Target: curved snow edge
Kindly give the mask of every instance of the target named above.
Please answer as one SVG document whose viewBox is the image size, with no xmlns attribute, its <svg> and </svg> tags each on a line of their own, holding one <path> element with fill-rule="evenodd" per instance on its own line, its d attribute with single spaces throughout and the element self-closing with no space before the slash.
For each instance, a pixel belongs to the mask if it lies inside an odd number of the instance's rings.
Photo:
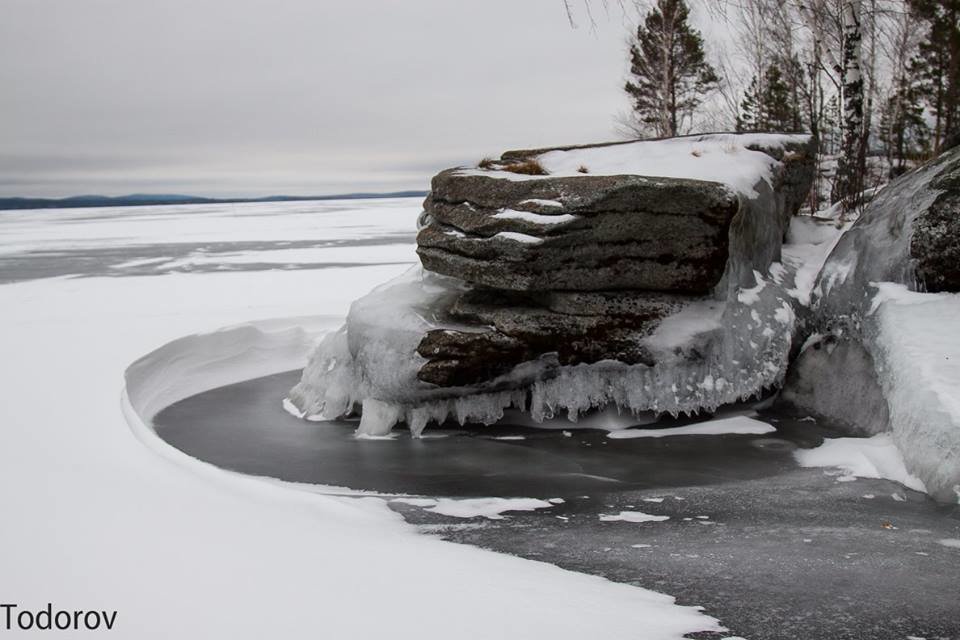
<svg viewBox="0 0 960 640">
<path fill-rule="evenodd" d="M 402 515 L 389 509 L 384 499 L 396 496 L 325 486 L 296 483 L 226 470 L 194 458 L 163 441 L 153 427 L 151 420 L 162 409 L 179 400 L 212 388 L 301 367 L 314 342 L 320 335 L 340 322 L 340 318 L 310 316 L 245 323 L 202 334 L 189 335 L 166 344 L 135 361 L 125 370 L 120 409 L 134 436 L 148 448 L 166 460 L 203 478 L 249 495 L 302 508 L 316 509 L 318 513 L 365 525 L 383 526 L 385 517 L 401 528 L 413 530 L 403 519 Z M 605 601 L 615 596 L 630 600 L 630 607 L 641 619 L 653 617 L 656 623 L 651 638 L 677 640 L 696 632 L 726 632 L 718 619 L 703 613 L 703 607 L 678 604 L 673 596 L 634 585 L 614 582 L 600 576 L 571 571 L 548 563 L 470 548 L 470 554 L 492 554 L 510 570 L 500 575 L 507 578 L 522 565 L 526 572 L 516 572 L 524 583 L 546 571 L 550 584 L 557 584 L 558 578 Z M 445 541 L 431 540 L 430 544 L 449 545 Z"/>
<path fill-rule="evenodd" d="M 125 371 L 121 399 L 121 411 L 135 437 L 148 448 L 163 458 L 200 475 L 217 480 L 243 484 L 245 489 L 257 492 L 273 491 L 272 497 L 292 495 L 285 489 L 294 489 L 296 493 L 355 496 L 393 496 L 341 487 L 290 482 L 263 476 L 253 476 L 224 469 L 195 458 L 171 446 L 158 436 L 152 424 L 153 418 L 166 407 L 190 396 L 223 386 L 302 367 L 307 353 L 318 338 L 341 321 L 335 316 L 309 316 L 263 320 L 233 325 L 209 332 L 184 336 L 161 346 L 133 362 Z"/>
</svg>

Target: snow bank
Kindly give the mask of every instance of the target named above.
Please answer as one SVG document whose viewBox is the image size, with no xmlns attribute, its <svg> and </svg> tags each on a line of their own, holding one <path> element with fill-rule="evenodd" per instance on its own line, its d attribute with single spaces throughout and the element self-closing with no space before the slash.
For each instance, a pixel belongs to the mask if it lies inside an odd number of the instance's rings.
<svg viewBox="0 0 960 640">
<path fill-rule="evenodd" d="M 960 329 L 960 294 L 928 294 L 912 292 L 902 285 L 888 283 L 876 285 L 868 321 L 867 342 L 877 364 L 877 373 L 887 401 L 894 440 L 903 453 L 908 469 L 921 478 L 930 490 L 941 499 L 960 502 Z"/>
</svg>

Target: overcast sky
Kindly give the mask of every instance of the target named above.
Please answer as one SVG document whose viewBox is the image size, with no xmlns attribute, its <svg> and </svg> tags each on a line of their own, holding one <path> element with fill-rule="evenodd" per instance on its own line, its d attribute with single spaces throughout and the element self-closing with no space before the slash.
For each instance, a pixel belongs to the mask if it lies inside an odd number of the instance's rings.
<svg viewBox="0 0 960 640">
<path fill-rule="evenodd" d="M 594 8 L 596 27 L 591 29 L 580 4 L 579 28 L 571 28 L 560 0 L 0 0 L 0 195 L 63 196 L 89 192 L 111 195 L 139 192 L 217 195 L 318 194 L 428 188 L 428 178 L 443 167 L 472 162 L 511 148 L 615 139 L 615 116 L 629 106 L 621 89 L 626 69 L 625 41 L 630 21 L 619 9 Z"/>
</svg>

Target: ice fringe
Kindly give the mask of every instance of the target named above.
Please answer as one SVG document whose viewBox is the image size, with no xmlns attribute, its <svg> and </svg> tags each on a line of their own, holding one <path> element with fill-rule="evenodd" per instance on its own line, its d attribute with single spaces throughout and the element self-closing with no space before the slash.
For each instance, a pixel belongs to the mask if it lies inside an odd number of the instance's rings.
<svg viewBox="0 0 960 640">
<path fill-rule="evenodd" d="M 724 404 L 752 397 L 763 389 L 781 383 L 787 365 L 796 321 L 789 289 L 794 286 L 794 269 L 777 264 L 775 280 L 755 272 L 756 283 L 745 296 L 730 295 L 729 301 L 705 301 L 667 319 L 650 337 L 638 338 L 656 355 L 657 365 L 627 365 L 613 360 L 558 368 L 552 355 L 527 363 L 484 385 L 466 388 L 437 388 L 419 381 L 415 375 L 426 360 L 415 353 L 421 337 L 429 330 L 456 327 L 443 321 L 438 311 L 464 288 L 460 281 L 423 270 L 418 266 L 353 303 L 345 327 L 326 336 L 311 357 L 300 383 L 290 392 L 290 400 L 305 415 L 329 420 L 363 410 L 358 434 L 382 435 L 404 422 L 415 437 L 429 424 L 453 420 L 489 424 L 501 419 L 506 408 L 528 411 L 537 422 L 564 414 L 574 423 L 581 413 L 613 403 L 621 412 L 688 413 L 712 411 Z"/>
</svg>

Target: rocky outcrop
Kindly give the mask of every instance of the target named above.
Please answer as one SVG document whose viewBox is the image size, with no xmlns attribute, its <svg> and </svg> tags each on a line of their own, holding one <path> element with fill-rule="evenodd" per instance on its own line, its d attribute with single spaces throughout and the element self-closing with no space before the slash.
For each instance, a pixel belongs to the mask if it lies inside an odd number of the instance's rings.
<svg viewBox="0 0 960 640">
<path fill-rule="evenodd" d="M 613 360 L 630 364 L 654 364 L 653 356 L 638 341 L 653 332 L 663 319 L 689 303 L 711 295 L 726 297 L 726 287 L 719 287 L 725 274 L 732 284 L 752 284 L 754 270 L 763 273 L 776 258 L 788 218 L 797 211 L 811 184 L 813 150 L 806 137 L 766 144 L 756 136 L 743 148 L 765 154 L 775 168 L 769 181 L 758 175 L 753 193 L 739 193 L 727 184 L 696 179 L 631 175 L 513 176 L 508 168 L 557 152 L 614 149 L 615 145 L 506 152 L 488 171 L 456 169 L 444 170 L 433 179 L 418 240 L 418 253 L 425 268 L 476 285 L 449 309 L 449 319 L 474 327 L 467 330 L 430 332 L 417 350 L 428 361 L 417 374 L 420 380 L 442 386 L 461 386 L 485 381 L 547 353 L 556 353 L 559 366 Z"/>
<path fill-rule="evenodd" d="M 417 435 L 427 423 L 447 420 L 495 422 L 510 405 L 530 412 L 536 421 L 565 410 L 572 420 L 581 412 L 613 402 L 624 411 L 687 412 L 709 410 L 781 382 L 792 342 L 795 317 L 789 292 L 794 283 L 791 269 L 778 264 L 784 232 L 813 180 L 813 148 L 808 136 L 716 134 L 664 140 L 510 152 L 479 167 L 446 170 L 434 178 L 417 239 L 422 265 L 353 303 L 345 328 L 324 338 L 288 399 L 304 415 L 330 419 L 362 408 L 361 433 L 383 433 L 402 420 Z"/>
</svg>

